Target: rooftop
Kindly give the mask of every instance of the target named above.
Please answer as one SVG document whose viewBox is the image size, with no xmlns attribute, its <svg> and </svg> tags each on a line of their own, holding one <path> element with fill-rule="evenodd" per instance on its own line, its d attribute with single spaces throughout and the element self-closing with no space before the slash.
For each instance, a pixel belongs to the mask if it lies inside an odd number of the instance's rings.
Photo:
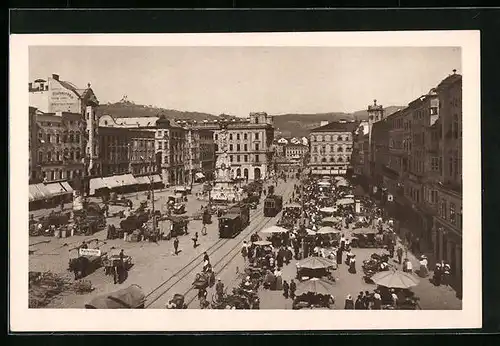
<svg viewBox="0 0 500 346">
<path fill-rule="evenodd" d="M 359 124 L 359 122 L 331 122 L 331 123 L 315 128 L 310 131 L 311 133 L 316 132 L 352 132 L 358 128 Z"/>
</svg>

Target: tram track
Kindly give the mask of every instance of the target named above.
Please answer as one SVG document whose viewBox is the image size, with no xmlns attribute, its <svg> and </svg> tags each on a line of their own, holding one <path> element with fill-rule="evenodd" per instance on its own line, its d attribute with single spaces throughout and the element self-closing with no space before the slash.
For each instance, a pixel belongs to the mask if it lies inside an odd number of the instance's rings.
<svg viewBox="0 0 500 346">
<path fill-rule="evenodd" d="M 186 265 L 179 270 L 146 295 L 146 308 L 151 308 L 157 301 L 166 296 L 168 292 L 179 293 L 172 290 L 186 278 L 193 279 L 188 275 L 193 273 L 201 267 L 203 254 L 199 254 Z M 270 222 L 276 220 L 280 214 L 272 218 L 264 217 L 261 221 L 256 224 L 252 225 L 250 221 L 254 221 L 262 216 L 260 213 L 264 208 L 262 207 L 257 208 L 250 219 L 249 226 L 234 238 L 226 239 L 221 239 L 214 244 L 206 251 L 209 257 L 217 252 L 227 244 L 236 239 L 246 238 L 253 233 L 257 232 Z M 213 264 L 214 270 L 218 276 L 234 259 L 239 253 L 240 241 L 236 241 L 234 245 L 227 251 Z M 290 195 L 293 190 L 293 183 L 285 184 L 283 194 L 284 198 Z M 188 282 L 189 289 L 184 292 L 183 296 L 191 295 L 195 290 L 192 286 L 192 282 Z M 196 298 L 196 293 L 192 297 L 188 298 L 186 304 L 189 306 Z M 216 267 L 222 264 L 220 269 L 216 270 Z M 223 263 L 224 260 L 229 257 L 229 259 Z M 171 281 L 177 278 L 174 282 Z"/>
</svg>

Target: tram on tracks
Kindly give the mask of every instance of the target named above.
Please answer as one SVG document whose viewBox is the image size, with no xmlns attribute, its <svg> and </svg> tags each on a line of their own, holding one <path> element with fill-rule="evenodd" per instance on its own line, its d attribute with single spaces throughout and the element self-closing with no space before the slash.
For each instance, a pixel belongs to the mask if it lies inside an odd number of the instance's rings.
<svg viewBox="0 0 500 346">
<path fill-rule="evenodd" d="M 224 214 L 219 217 L 219 234 L 220 238 L 231 238 L 235 236 L 248 226 L 250 222 L 250 209 L 248 204 L 242 203 L 238 203 L 228 208 Z"/>
<path fill-rule="evenodd" d="M 269 217 L 273 217 L 275 216 L 282 210 L 283 206 L 283 197 L 279 195 L 270 195 L 265 199 L 264 204 L 264 216 Z"/>
</svg>

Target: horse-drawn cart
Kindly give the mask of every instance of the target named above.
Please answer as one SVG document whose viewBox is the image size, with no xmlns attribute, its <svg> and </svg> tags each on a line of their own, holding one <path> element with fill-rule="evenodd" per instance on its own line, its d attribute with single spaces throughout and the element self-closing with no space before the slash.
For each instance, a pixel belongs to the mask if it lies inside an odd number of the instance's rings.
<svg viewBox="0 0 500 346">
<path fill-rule="evenodd" d="M 76 280 L 83 278 L 102 266 L 103 262 L 102 263 L 103 255 L 100 249 L 96 248 L 92 249 L 88 248 L 77 247 L 69 250 L 70 256 L 68 267 L 68 271 L 73 272 Z M 99 240 L 97 239 L 94 239 L 98 245 Z"/>
</svg>

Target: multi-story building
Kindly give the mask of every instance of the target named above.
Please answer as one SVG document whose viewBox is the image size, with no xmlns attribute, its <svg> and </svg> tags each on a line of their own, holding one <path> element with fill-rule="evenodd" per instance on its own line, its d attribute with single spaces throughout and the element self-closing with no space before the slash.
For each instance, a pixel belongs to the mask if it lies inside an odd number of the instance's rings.
<svg viewBox="0 0 500 346">
<path fill-rule="evenodd" d="M 439 97 L 439 107 L 440 121 L 438 125 L 439 171 L 440 181 L 437 185 L 437 197 L 438 211 L 434 219 L 433 233 L 434 237 L 434 253 L 438 259 L 443 259 L 451 264 L 453 276 L 460 278 L 462 274 L 462 76 L 455 72 L 446 78 L 438 85 L 437 90 Z"/>
<path fill-rule="evenodd" d="M 215 149 L 214 136 L 213 131 L 205 129 L 198 129 L 199 144 L 199 152 L 200 170 L 195 175 L 195 179 L 202 179 L 211 180 L 214 178 L 215 160 Z"/>
<path fill-rule="evenodd" d="M 196 176 L 200 169 L 200 134 L 197 130 L 190 127 L 185 127 L 186 131 L 185 132 L 186 139 L 185 148 L 184 175 L 186 184 L 191 184 L 195 182 Z"/>
<path fill-rule="evenodd" d="M 185 131 L 183 128 L 163 117 L 146 117 L 114 118 L 108 115 L 100 117 L 100 124 L 101 128 L 118 128 L 124 130 L 120 133 L 123 139 L 112 138 L 117 144 L 116 148 L 111 151 L 107 150 L 108 155 L 116 155 L 117 159 L 123 170 L 127 165 L 127 170 L 132 173 L 138 175 L 151 173 L 152 171 L 161 173 L 163 183 L 168 184 L 181 185 L 185 183 L 184 163 L 186 154 Z M 119 156 L 115 153 L 121 152 Z"/>
<path fill-rule="evenodd" d="M 340 122 L 332 122 L 328 123 L 322 122 L 320 127 L 311 130 L 310 135 L 310 159 L 309 166 L 313 175 L 328 176 L 345 175 L 350 166 L 353 144 L 353 140 L 354 132 L 359 124 L 356 122 L 350 122 L 342 121 Z"/>
<path fill-rule="evenodd" d="M 85 166 L 83 174 L 84 176 L 100 175 L 100 161 L 98 155 L 100 150 L 98 140 L 98 118 L 96 112 L 99 103 L 89 83 L 84 89 L 79 88 L 67 81 L 60 80 L 59 75 L 55 74 L 46 79 L 37 79 L 33 82 L 29 82 L 29 98 L 30 106 L 35 108 L 41 113 L 49 115 L 52 114 L 56 116 L 60 114 L 79 114 L 82 119 L 80 123 L 83 127 L 78 130 L 84 137 L 83 144 L 84 150 L 82 154 Z"/>
<path fill-rule="evenodd" d="M 365 172 L 367 157 L 368 149 L 369 138 L 368 134 L 369 128 L 367 121 L 361 121 L 358 127 L 354 132 L 353 139 L 353 152 L 351 158 L 352 172 L 358 184 L 360 184 L 367 191 L 369 187 L 367 182 L 368 172 Z"/>
<path fill-rule="evenodd" d="M 368 146 L 364 156 L 365 156 L 365 164 L 364 171 L 370 182 L 371 191 L 373 187 L 377 187 L 371 181 L 375 165 L 375 162 L 373 150 L 374 146 L 373 139 L 373 125 L 383 119 L 385 115 L 384 109 L 382 105 L 377 105 L 377 100 L 374 100 L 373 105 L 368 105 Z"/>
<path fill-rule="evenodd" d="M 39 182 L 40 176 L 40 172 L 39 174 L 40 167 L 37 160 L 38 156 L 38 147 L 39 143 L 38 134 L 37 113 L 37 109 L 33 107 L 29 107 L 29 141 L 28 145 L 29 149 L 29 180 L 30 184 L 32 183 Z"/>
<path fill-rule="evenodd" d="M 234 179 L 239 177 L 251 180 L 265 179 L 270 175 L 273 168 L 273 149 L 272 145 L 274 138 L 274 130 L 272 118 L 262 111 L 258 113 L 250 113 L 249 117 L 245 119 L 233 119 L 227 123 L 226 129 L 228 133 L 228 153 L 231 163 L 231 175 Z M 221 130 L 219 122 L 207 122 L 194 124 L 194 128 L 212 130 L 214 134 L 214 139 L 216 147 L 216 156 L 223 152 L 219 149 L 219 134 Z"/>
<path fill-rule="evenodd" d="M 420 251 L 426 252 L 431 248 L 437 260 L 443 259 L 452 264 L 452 271 L 457 278 L 461 278 L 462 264 L 462 135 L 462 77 L 454 72 L 453 75 L 448 76 L 435 89 L 409 103 L 407 107 L 392 114 L 384 119 L 387 123 L 388 148 L 386 157 L 377 154 L 382 147 L 380 143 L 382 136 L 376 136 L 376 128 L 382 128 L 378 122 L 373 124 L 371 155 L 375 163 L 371 165 L 372 177 L 378 179 L 378 171 L 383 173 L 381 187 L 387 190 L 387 200 L 395 203 L 389 203 L 388 207 L 410 232 L 414 243 L 416 239 Z"/>
<path fill-rule="evenodd" d="M 114 119 L 108 115 L 101 116 L 99 130 L 100 156 L 102 159 L 102 176 L 109 176 L 130 173 L 136 176 L 146 175 L 156 171 L 155 142 L 155 130 L 146 128 L 132 128 L 122 127 L 115 123 Z M 109 124 L 104 126 L 104 120 Z M 113 126 L 108 125 L 113 124 Z"/>
<path fill-rule="evenodd" d="M 284 146 L 284 157 L 289 160 L 295 160 L 302 161 L 306 154 L 309 150 L 309 147 L 305 145 L 301 144 L 293 144 L 291 143 Z"/>
<path fill-rule="evenodd" d="M 41 180 L 45 182 L 66 181 L 72 182 L 78 177 L 83 177 L 85 168 L 84 160 L 86 140 L 85 135 L 85 123 L 84 119 L 80 113 L 65 113 L 40 113 L 36 114 L 36 133 L 37 137 L 36 158 L 36 168 L 32 166 L 32 172 L 36 171 L 33 180 Z"/>
</svg>

